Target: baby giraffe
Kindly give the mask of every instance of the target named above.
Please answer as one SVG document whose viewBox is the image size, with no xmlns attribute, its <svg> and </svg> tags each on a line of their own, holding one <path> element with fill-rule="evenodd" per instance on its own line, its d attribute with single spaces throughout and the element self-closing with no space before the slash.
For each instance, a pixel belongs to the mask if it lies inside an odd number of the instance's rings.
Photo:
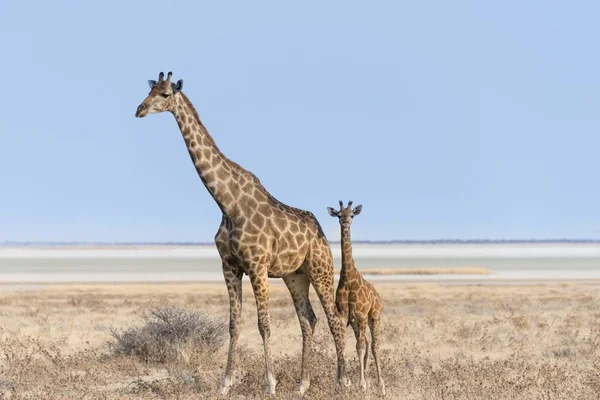
<svg viewBox="0 0 600 400">
<path fill-rule="evenodd" d="M 381 299 L 375 288 L 363 278 L 356 268 L 352 254 L 350 227 L 353 218 L 361 212 L 363 206 L 359 205 L 352 210 L 352 201 L 349 202 L 347 207 L 343 207 L 343 202 L 339 200 L 340 208 L 339 212 L 328 206 L 328 213 L 333 217 L 338 217 L 341 228 L 341 236 L 342 266 L 336 294 L 336 305 L 340 314 L 354 330 L 357 342 L 357 350 L 360 368 L 360 387 L 366 391 L 365 371 L 368 358 L 367 323 L 370 328 L 372 339 L 372 352 L 377 371 L 378 383 L 381 394 L 385 396 L 385 387 L 378 358 L 380 334 L 380 327 L 382 307 Z"/>
</svg>

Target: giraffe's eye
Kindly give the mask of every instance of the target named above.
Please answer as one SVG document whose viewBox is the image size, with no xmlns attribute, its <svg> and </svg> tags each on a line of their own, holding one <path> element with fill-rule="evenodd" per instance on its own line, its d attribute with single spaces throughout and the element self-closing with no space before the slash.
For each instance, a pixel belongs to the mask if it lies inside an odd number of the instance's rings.
<svg viewBox="0 0 600 400">
<path fill-rule="evenodd" d="M 161 95 L 163 98 L 167 98 L 169 97 L 169 93 L 161 93 Z"/>
</svg>

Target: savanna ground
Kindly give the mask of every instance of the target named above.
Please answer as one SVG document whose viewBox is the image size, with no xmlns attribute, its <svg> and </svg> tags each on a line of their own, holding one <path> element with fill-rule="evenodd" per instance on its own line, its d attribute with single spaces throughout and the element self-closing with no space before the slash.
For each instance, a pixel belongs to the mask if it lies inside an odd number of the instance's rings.
<svg viewBox="0 0 600 400">
<path fill-rule="evenodd" d="M 600 284 L 488 284 L 376 283 L 384 301 L 382 363 L 389 399 L 598 399 L 600 388 Z M 225 368 L 228 334 L 224 333 L 224 345 L 205 349 L 201 346 L 180 346 L 169 357 L 145 357 L 120 351 L 109 329 L 121 330 L 144 324 L 143 316 L 157 307 L 171 307 L 204 311 L 221 320 L 228 319 L 228 303 L 225 286 L 221 284 L 124 284 L 43 286 L 18 292 L 10 291 L 0 286 L 0 399 L 181 399 L 216 398 L 219 379 Z M 272 338 L 278 398 L 296 398 L 295 389 L 300 373 L 301 333 L 289 295 L 279 281 L 272 281 L 271 298 Z M 350 328 L 347 332 L 347 363 L 353 386 L 347 391 L 334 386 L 335 356 L 333 342 L 320 304 L 312 292 L 313 305 L 318 317 L 313 354 L 312 383 L 306 399 L 346 398 L 353 399 L 366 398 L 357 387 L 358 376 L 354 337 Z M 264 398 L 264 375 L 262 346 L 256 323 L 255 306 L 249 283 L 245 282 L 243 327 L 239 357 L 239 381 L 230 391 L 230 398 Z M 370 386 L 367 397 L 378 398 L 374 366 L 371 359 L 368 373 Z"/>
</svg>

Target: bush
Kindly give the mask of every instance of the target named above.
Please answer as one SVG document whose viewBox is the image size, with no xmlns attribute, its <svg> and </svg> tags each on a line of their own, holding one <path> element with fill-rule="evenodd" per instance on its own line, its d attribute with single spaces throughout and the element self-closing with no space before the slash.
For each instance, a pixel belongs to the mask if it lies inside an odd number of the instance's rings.
<svg viewBox="0 0 600 400">
<path fill-rule="evenodd" d="M 143 318 L 144 324 L 139 327 L 134 327 L 124 330 L 109 329 L 109 333 L 115 340 L 108 343 L 116 355 L 133 355 L 137 356 L 146 362 L 164 363 L 176 360 L 192 361 L 202 355 L 211 355 L 221 348 L 226 339 L 227 325 L 223 320 L 214 317 L 204 312 L 183 309 L 175 307 L 152 308 Z"/>
</svg>

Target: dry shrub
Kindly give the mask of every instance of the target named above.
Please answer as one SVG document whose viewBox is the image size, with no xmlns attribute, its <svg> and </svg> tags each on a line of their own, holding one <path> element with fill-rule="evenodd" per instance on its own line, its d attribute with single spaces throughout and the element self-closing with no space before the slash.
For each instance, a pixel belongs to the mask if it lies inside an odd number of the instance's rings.
<svg viewBox="0 0 600 400">
<path fill-rule="evenodd" d="M 221 348 L 225 341 L 227 332 L 227 325 L 224 321 L 201 311 L 188 310 L 176 307 L 158 307 L 150 310 L 143 318 L 144 324 L 139 327 L 133 327 L 120 331 L 113 329 L 108 330 L 114 340 L 108 344 L 116 355 L 134 355 L 146 362 L 166 363 L 175 360 L 183 360 L 188 361 L 200 355 L 211 355 Z"/>
</svg>

